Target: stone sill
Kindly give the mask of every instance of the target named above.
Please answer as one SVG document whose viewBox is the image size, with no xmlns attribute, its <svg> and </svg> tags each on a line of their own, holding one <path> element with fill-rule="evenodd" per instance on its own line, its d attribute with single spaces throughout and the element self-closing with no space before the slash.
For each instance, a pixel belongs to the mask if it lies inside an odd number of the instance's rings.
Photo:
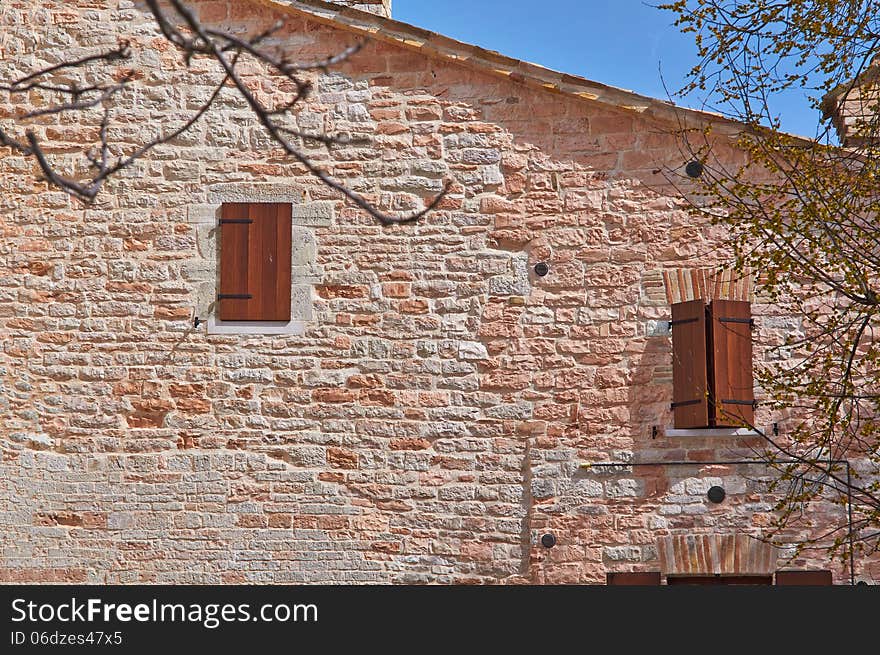
<svg viewBox="0 0 880 655">
<path fill-rule="evenodd" d="M 677 429 L 670 427 L 666 427 L 663 432 L 663 436 L 668 437 L 701 438 L 701 437 L 720 438 L 730 438 L 757 437 L 761 436 L 757 431 L 746 428 L 706 428 L 684 429 Z M 772 433 L 772 430 L 765 430 L 765 434 Z"/>
<path fill-rule="evenodd" d="M 294 320 L 288 322 L 280 321 L 219 321 L 214 316 L 210 316 L 207 321 L 207 334 L 226 335 L 236 334 L 241 335 L 287 335 L 300 336 L 305 333 L 306 322 Z"/>
</svg>

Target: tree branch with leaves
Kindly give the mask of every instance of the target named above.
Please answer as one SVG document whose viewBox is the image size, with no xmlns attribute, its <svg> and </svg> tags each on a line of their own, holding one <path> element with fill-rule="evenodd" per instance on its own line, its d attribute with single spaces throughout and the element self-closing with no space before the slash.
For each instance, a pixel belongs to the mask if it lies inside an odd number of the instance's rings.
<svg viewBox="0 0 880 655">
<path fill-rule="evenodd" d="M 757 372 L 767 406 L 792 417 L 782 439 L 765 434 L 764 458 L 780 473 L 772 488 L 781 493 L 776 530 L 792 528 L 805 504 L 826 496 L 854 513 L 844 524 L 818 536 L 801 540 L 800 548 L 822 546 L 839 555 L 880 550 L 880 267 L 880 96 L 876 73 L 880 64 L 880 1 L 795 0 L 790 2 L 681 0 L 659 6 L 676 14 L 678 27 L 695 37 L 699 57 L 679 95 L 702 95 L 705 105 L 744 125 L 736 144 L 746 155 L 745 163 L 731 169 L 715 154 L 712 129 L 682 131 L 684 154 L 705 164 L 691 211 L 727 228 L 737 271 L 756 271 L 756 292 L 763 301 L 784 307 L 800 320 L 774 354 L 775 361 Z M 813 139 L 783 133 L 778 103 L 782 96 L 796 92 L 816 110 L 817 128 Z M 841 117 L 839 111 L 857 97 L 863 110 L 857 117 Z M 851 137 L 839 144 L 834 128 L 845 124 Z"/>
</svg>

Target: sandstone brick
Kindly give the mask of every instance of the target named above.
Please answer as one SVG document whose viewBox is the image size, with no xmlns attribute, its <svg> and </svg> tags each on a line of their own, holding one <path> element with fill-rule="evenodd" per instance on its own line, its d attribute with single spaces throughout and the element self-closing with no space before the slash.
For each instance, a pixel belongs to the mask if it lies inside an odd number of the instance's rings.
<svg viewBox="0 0 880 655">
<path fill-rule="evenodd" d="M 357 394 L 351 390 L 345 389 L 317 389 L 312 392 L 312 398 L 315 402 L 322 403 L 339 403 L 350 402 L 357 398 Z"/>
<path fill-rule="evenodd" d="M 201 414 L 208 413 L 211 409 L 211 403 L 209 400 L 202 398 L 183 398 L 176 401 L 176 409 L 183 412 Z"/>
<path fill-rule="evenodd" d="M 34 515 L 33 520 L 34 525 L 45 526 L 57 526 L 57 525 L 77 527 L 83 525 L 83 520 L 81 516 L 77 514 L 69 512 L 61 512 L 57 513 L 38 513 Z"/>
<path fill-rule="evenodd" d="M 197 396 L 205 393 L 205 384 L 174 383 L 168 384 L 168 390 L 171 396 L 177 398 Z"/>
<path fill-rule="evenodd" d="M 431 447 L 431 443 L 428 439 L 410 438 L 406 438 L 402 439 L 394 439 L 389 442 L 389 448 L 393 450 L 423 450 Z"/>
<path fill-rule="evenodd" d="M 268 527 L 268 522 L 266 516 L 259 514 L 242 514 L 238 516 L 237 526 L 245 528 L 261 528 Z"/>
<path fill-rule="evenodd" d="M 405 298 L 411 295 L 411 284 L 406 282 L 393 282 L 389 283 L 382 284 L 382 292 L 384 296 L 391 298 Z"/>
<path fill-rule="evenodd" d="M 268 514 L 268 528 L 290 528 L 292 525 L 292 516 L 288 514 Z"/>
<path fill-rule="evenodd" d="M 132 406 L 137 410 L 145 413 L 167 411 L 174 408 L 174 402 L 169 399 L 163 398 L 144 398 L 142 399 L 137 399 L 132 401 Z"/>
<path fill-rule="evenodd" d="M 408 512 L 413 510 L 413 506 L 407 503 L 400 501 L 381 501 L 377 503 L 377 507 L 385 511 L 395 512 Z"/>
<path fill-rule="evenodd" d="M 127 418 L 128 425 L 133 428 L 153 428 L 162 427 L 164 423 L 166 414 L 165 413 L 151 414 L 143 414 L 137 413 L 129 416 Z"/>
<path fill-rule="evenodd" d="M 155 309 L 154 315 L 157 319 L 174 320 L 182 320 L 192 318 L 192 309 L 188 307 L 176 307 L 160 306 Z"/>
<path fill-rule="evenodd" d="M 406 313 L 414 313 L 419 314 L 428 312 L 429 308 L 427 301 L 423 300 L 408 300 L 400 302 L 399 307 L 400 311 Z"/>
<path fill-rule="evenodd" d="M 330 465 L 336 468 L 351 469 L 357 468 L 358 464 L 358 454 L 346 449 L 332 447 L 327 449 L 327 460 Z"/>
<path fill-rule="evenodd" d="M 376 405 L 395 406 L 397 398 L 394 392 L 386 389 L 368 389 L 363 391 L 359 394 L 358 399 L 361 404 L 366 406 L 371 405 Z"/>
<path fill-rule="evenodd" d="M 325 285 L 317 287 L 316 291 L 320 297 L 328 299 L 341 298 L 364 298 L 368 296 L 368 288 L 364 286 Z"/>
</svg>

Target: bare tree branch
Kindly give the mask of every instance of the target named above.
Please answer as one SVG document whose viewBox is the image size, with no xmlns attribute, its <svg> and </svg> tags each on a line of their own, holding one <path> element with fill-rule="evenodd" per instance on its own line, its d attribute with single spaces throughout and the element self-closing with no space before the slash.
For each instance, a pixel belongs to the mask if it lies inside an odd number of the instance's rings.
<svg viewBox="0 0 880 655">
<path fill-rule="evenodd" d="M 285 25 L 277 22 L 253 36 L 243 37 L 203 25 L 186 3 L 179 0 L 146 0 L 147 9 L 164 38 L 176 48 L 187 67 L 198 57 L 213 61 L 221 79 L 210 96 L 179 127 L 161 132 L 159 136 L 122 155 L 124 148 L 115 146 L 108 140 L 109 128 L 120 106 L 118 100 L 136 80 L 133 70 L 114 75 L 114 65 L 132 58 L 132 40 L 121 40 L 116 48 L 38 70 L 7 84 L 0 84 L 0 90 L 15 96 L 35 89 L 57 97 L 57 102 L 25 113 L 18 118 L 22 122 L 62 113 L 102 111 L 97 143 L 82 154 L 89 164 L 90 177 L 82 178 L 63 172 L 52 160 L 34 128 L 25 128 L 23 141 L 0 127 L 0 144 L 34 160 L 48 183 L 87 203 L 93 202 L 109 178 L 143 158 L 155 147 L 168 143 L 188 131 L 213 107 L 223 91 L 229 87 L 245 101 L 251 113 L 276 145 L 308 172 L 384 225 L 417 221 L 438 206 L 451 188 L 447 181 L 442 191 L 419 211 L 400 216 L 382 212 L 363 195 L 349 188 L 317 164 L 297 146 L 296 141 L 319 143 L 327 147 L 362 143 L 345 135 L 317 134 L 296 129 L 287 123 L 296 106 L 307 101 L 312 90 L 312 81 L 301 74 L 311 71 L 326 72 L 358 53 L 364 44 L 358 43 L 324 59 L 308 62 L 299 62 L 281 46 L 270 46 L 269 42 Z M 295 92 L 287 99 L 270 107 L 253 93 L 241 76 L 238 64 L 245 58 L 262 65 L 269 75 L 279 76 L 292 84 Z M 59 76 L 87 78 L 89 74 L 107 77 L 107 81 L 83 83 L 56 80 Z"/>
</svg>

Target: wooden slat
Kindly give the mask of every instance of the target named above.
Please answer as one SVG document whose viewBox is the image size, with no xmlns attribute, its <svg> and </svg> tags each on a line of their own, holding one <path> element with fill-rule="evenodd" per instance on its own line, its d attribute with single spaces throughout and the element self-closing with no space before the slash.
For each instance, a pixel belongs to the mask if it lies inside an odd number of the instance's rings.
<svg viewBox="0 0 880 655">
<path fill-rule="evenodd" d="M 219 227 L 220 256 L 219 260 L 220 276 L 218 294 L 249 294 L 248 281 L 248 255 L 249 225 L 242 223 L 221 223 Z M 218 319 L 223 320 L 237 320 L 246 312 L 249 301 L 234 299 L 218 300 Z M 249 217 L 249 205 L 245 203 L 224 203 L 221 210 L 221 219 L 244 219 Z"/>
<path fill-rule="evenodd" d="M 710 384 L 714 406 L 715 425 L 721 427 L 735 427 L 750 426 L 754 424 L 754 402 L 751 328 L 747 321 L 751 319 L 750 303 L 745 301 L 713 300 L 710 306 L 712 357 L 712 377 Z M 728 400 L 738 401 L 731 404 Z"/>
<path fill-rule="evenodd" d="M 291 320 L 291 301 L 292 215 L 292 205 L 288 203 L 277 203 L 276 208 L 276 240 L 277 276 L 275 284 L 275 303 L 274 320 L 287 321 Z"/>
<path fill-rule="evenodd" d="M 705 302 L 702 300 L 672 304 L 673 380 L 674 428 L 696 428 L 709 426 L 709 413 L 707 367 L 706 320 Z"/>
<path fill-rule="evenodd" d="M 832 572 L 828 570 L 818 570 L 802 571 L 776 571 L 776 586 L 826 586 L 833 585 L 833 579 Z"/>
<path fill-rule="evenodd" d="M 608 572 L 606 575 L 606 584 L 620 586 L 653 586 L 661 584 L 661 576 L 660 572 Z"/>
<path fill-rule="evenodd" d="M 253 221 L 249 246 L 249 263 L 248 274 L 249 284 L 255 299 L 249 306 L 246 320 L 271 321 L 290 321 L 290 209 L 288 204 L 286 214 L 282 209 L 283 205 L 279 203 L 255 203 L 250 205 L 250 217 Z M 281 217 L 286 215 L 286 226 L 281 226 Z"/>
<path fill-rule="evenodd" d="M 249 246 L 249 260 L 248 277 L 254 296 L 249 306 L 247 316 L 244 320 L 269 320 L 267 310 L 274 305 L 274 294 L 273 289 L 276 272 L 275 252 L 276 212 L 273 204 L 255 203 L 250 205 L 250 217 L 253 221 Z"/>
</svg>

